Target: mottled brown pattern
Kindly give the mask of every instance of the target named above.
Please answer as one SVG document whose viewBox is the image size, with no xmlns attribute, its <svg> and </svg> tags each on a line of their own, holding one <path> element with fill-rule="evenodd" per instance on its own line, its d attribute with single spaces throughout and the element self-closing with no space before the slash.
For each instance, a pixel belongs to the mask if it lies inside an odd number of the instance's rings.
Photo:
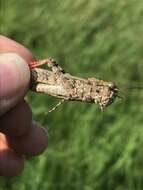
<svg viewBox="0 0 143 190">
<path fill-rule="evenodd" d="M 50 69 L 51 70 L 49 70 L 38 68 L 31 67 L 31 89 L 36 92 L 42 93 L 59 98 L 66 100 L 79 101 L 91 103 L 98 103 L 101 109 L 102 110 L 113 102 L 117 96 L 118 90 L 116 86 L 111 82 L 108 82 L 94 78 L 86 78 L 88 79 L 80 78 L 76 77 L 64 72 L 60 66 L 51 59 L 47 59 L 47 62 L 46 60 L 37 62 L 37 65 L 41 65 L 42 62 L 47 63 Z M 34 64 L 35 66 L 35 61 Z"/>
</svg>

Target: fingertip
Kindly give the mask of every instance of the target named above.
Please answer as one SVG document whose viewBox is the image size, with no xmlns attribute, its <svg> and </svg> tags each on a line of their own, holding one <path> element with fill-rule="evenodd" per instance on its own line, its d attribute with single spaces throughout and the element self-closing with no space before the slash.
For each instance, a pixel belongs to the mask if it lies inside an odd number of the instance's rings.
<svg viewBox="0 0 143 190">
<path fill-rule="evenodd" d="M 27 156 L 34 156 L 42 154 L 44 152 L 48 145 L 48 139 L 47 134 L 43 128 L 38 126 L 38 124 L 34 122 L 29 133 L 28 133 L 23 136 L 14 138 L 10 136 L 9 136 L 8 140 L 9 144 L 12 148 L 13 149 L 18 153 L 23 154 Z"/>
<path fill-rule="evenodd" d="M 4 113 L 17 103 L 25 94 L 28 88 L 30 79 L 30 73 L 29 68 L 25 60 L 15 53 L 3 53 L 5 54 L 0 54 L 0 116 L 3 112 Z"/>
<path fill-rule="evenodd" d="M 4 151 L 0 151 L 0 176 L 16 176 L 21 175 L 19 174 L 23 171 L 24 167 L 24 157 L 20 156 L 12 151 L 11 149 L 8 149 Z"/>
<path fill-rule="evenodd" d="M 27 48 L 13 40 L 5 36 L 1 35 L 0 36 L 0 53 L 6 53 L 11 52 L 16 53 L 22 57 L 25 61 L 29 63 L 30 62 L 31 62 L 33 58 L 32 54 Z"/>
</svg>

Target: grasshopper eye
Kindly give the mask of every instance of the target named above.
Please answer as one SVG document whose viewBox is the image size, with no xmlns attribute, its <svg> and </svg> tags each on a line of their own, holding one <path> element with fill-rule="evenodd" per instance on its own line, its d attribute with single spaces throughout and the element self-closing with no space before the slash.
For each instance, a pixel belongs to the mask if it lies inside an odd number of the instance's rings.
<svg viewBox="0 0 143 190">
<path fill-rule="evenodd" d="M 115 85 L 114 84 L 110 82 L 108 85 L 110 88 L 114 88 Z"/>
<path fill-rule="evenodd" d="M 117 88 L 115 84 L 111 82 L 108 84 L 108 87 L 112 90 L 117 90 Z"/>
</svg>

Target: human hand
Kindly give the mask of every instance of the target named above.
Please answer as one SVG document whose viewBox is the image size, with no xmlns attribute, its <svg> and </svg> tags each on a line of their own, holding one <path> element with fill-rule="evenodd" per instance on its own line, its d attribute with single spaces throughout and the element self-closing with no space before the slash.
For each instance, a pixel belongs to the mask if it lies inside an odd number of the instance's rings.
<svg viewBox="0 0 143 190">
<path fill-rule="evenodd" d="M 32 54 L 24 47 L 18 43 L 3 36 L 0 36 L 0 176 L 14 176 L 19 174 L 23 170 L 24 166 L 25 156 L 32 156 L 41 154 L 47 146 L 47 136 L 44 130 L 40 127 L 34 122 L 32 122 L 32 113 L 30 108 L 26 101 L 24 100 L 24 96 L 28 90 L 30 78 L 30 73 L 28 65 L 32 60 Z"/>
</svg>

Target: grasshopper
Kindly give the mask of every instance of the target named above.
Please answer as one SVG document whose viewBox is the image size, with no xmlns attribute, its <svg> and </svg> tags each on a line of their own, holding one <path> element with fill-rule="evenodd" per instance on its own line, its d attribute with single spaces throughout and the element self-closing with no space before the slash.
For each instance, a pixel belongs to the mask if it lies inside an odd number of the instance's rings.
<svg viewBox="0 0 143 190">
<path fill-rule="evenodd" d="M 90 103 L 95 103 L 99 104 L 99 105 L 102 111 L 114 101 L 118 94 L 118 90 L 117 86 L 113 83 L 112 82 L 108 82 L 94 78 L 87 78 L 87 79 L 74 76 L 70 75 L 69 73 L 65 73 L 65 72 L 53 59 L 49 58 L 49 59 L 31 62 L 29 66 L 31 71 L 31 90 L 38 93 L 42 93 L 62 99 L 62 101 L 57 104 L 51 111 L 54 111 L 64 100 L 77 101 L 85 102 Z M 37 68 L 42 65 L 47 64 L 49 68 L 49 70 L 47 69 Z"/>
</svg>

